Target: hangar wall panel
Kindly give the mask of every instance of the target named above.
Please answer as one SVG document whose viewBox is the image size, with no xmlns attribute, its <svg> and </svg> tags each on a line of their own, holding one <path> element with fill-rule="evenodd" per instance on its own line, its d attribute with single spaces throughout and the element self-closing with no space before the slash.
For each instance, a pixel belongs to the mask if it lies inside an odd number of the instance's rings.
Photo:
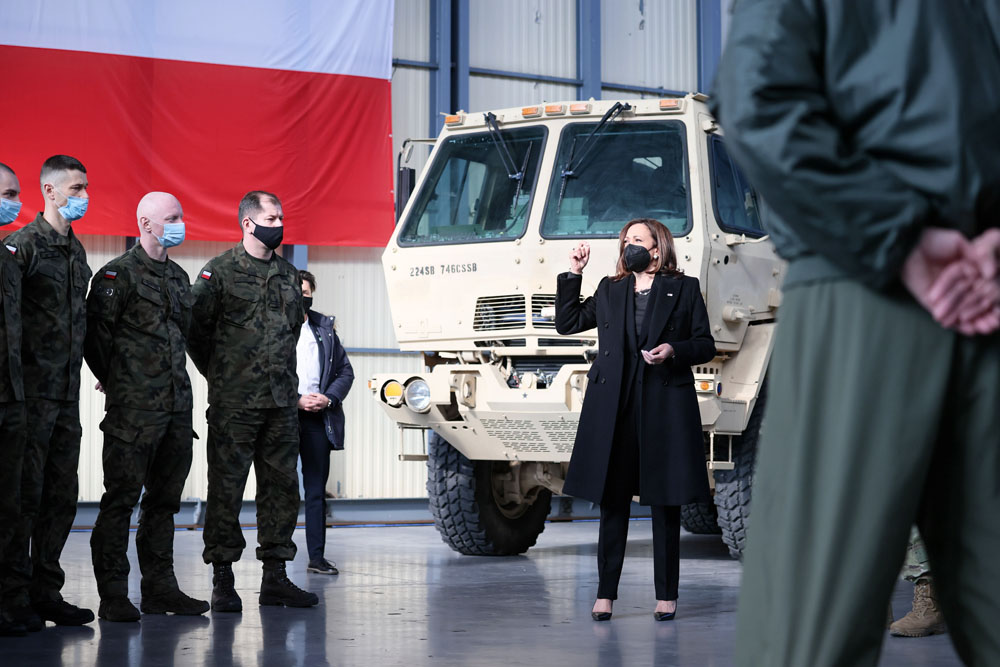
<svg viewBox="0 0 1000 667">
<path fill-rule="evenodd" d="M 697 87 L 697 9 L 694 0 L 601 0 L 601 17 L 602 81 L 607 82 L 694 92 Z"/>
<path fill-rule="evenodd" d="M 576 78 L 576 3 L 565 0 L 512 0 L 501 2 L 486 0 L 472 0 L 469 7 L 470 39 L 470 66 L 567 78 Z"/>
<path fill-rule="evenodd" d="M 399 155 L 403 141 L 409 138 L 425 138 L 429 136 L 430 118 L 430 86 L 431 76 L 429 70 L 403 66 L 394 66 L 392 74 L 392 112 L 393 160 Z M 395 3 L 393 58 L 421 62 L 432 62 L 430 42 L 430 0 L 404 0 Z M 413 152 L 411 161 L 408 165 L 420 171 L 430 152 L 427 148 L 418 145 Z"/>
<path fill-rule="evenodd" d="M 367 387 L 367 379 L 374 373 L 400 373 L 405 375 L 423 370 L 422 358 L 415 354 L 400 354 L 394 333 L 381 263 L 382 248 L 312 247 L 309 252 L 309 270 L 316 276 L 317 286 L 314 309 L 336 317 L 336 330 L 349 354 L 355 374 L 355 382 L 345 403 L 346 431 L 345 452 L 334 452 L 328 490 L 347 498 L 425 497 L 426 468 L 420 463 L 398 461 L 401 443 L 399 430 L 373 398 Z M 423 452 L 423 436 L 421 432 L 405 431 L 404 435 L 407 452 Z"/>
<path fill-rule="evenodd" d="M 577 88 L 574 86 L 521 80 L 497 77 L 472 75 L 470 79 L 470 110 L 480 111 L 548 102 L 569 101 L 577 99 Z"/>
</svg>

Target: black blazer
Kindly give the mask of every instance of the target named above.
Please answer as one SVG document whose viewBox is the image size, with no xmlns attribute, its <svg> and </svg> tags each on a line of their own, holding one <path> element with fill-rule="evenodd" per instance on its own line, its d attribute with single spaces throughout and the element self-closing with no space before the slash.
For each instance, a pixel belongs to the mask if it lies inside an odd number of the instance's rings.
<svg viewBox="0 0 1000 667">
<path fill-rule="evenodd" d="M 710 500 L 700 415 L 691 366 L 712 360 L 716 352 L 697 278 L 656 274 L 642 330 L 638 332 L 638 345 L 627 345 L 625 338 L 634 316 L 634 276 L 616 282 L 604 277 L 594 296 L 580 301 L 581 276 L 566 272 L 557 277 L 556 328 L 560 334 L 574 334 L 597 327 L 599 339 L 599 353 L 588 374 L 589 380 L 564 490 L 568 494 L 601 503 L 624 380 L 635 393 L 632 400 L 639 415 L 640 503 L 655 505 L 677 505 Z M 672 344 L 676 355 L 660 365 L 647 365 L 638 352 L 633 353 L 638 359 L 625 359 L 628 349 L 648 350 L 664 342 Z M 626 377 L 631 367 L 636 370 L 633 378 Z"/>
<path fill-rule="evenodd" d="M 332 450 L 342 450 L 344 446 L 345 417 L 342 402 L 346 397 L 354 381 L 354 373 L 346 353 L 333 327 L 334 319 L 309 309 L 307 324 L 315 335 L 319 344 L 320 362 L 320 392 L 331 401 L 330 407 L 322 411 L 326 433 Z"/>
</svg>

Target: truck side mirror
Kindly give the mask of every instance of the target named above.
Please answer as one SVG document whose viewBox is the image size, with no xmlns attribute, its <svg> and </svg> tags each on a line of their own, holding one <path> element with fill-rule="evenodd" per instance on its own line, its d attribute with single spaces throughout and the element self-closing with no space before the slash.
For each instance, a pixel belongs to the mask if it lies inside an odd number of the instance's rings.
<svg viewBox="0 0 1000 667">
<path fill-rule="evenodd" d="M 397 173 L 395 193 L 396 198 L 395 207 L 395 214 L 397 223 L 413 191 L 415 184 L 415 169 L 401 166 L 397 168 Z"/>
</svg>

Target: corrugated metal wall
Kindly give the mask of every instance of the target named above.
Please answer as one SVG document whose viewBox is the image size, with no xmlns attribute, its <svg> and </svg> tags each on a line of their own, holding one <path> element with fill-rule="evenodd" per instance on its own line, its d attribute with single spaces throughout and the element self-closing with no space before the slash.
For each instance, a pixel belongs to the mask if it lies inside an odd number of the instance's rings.
<svg viewBox="0 0 1000 667">
<path fill-rule="evenodd" d="M 695 91 L 697 87 L 697 7 L 694 0 L 602 0 L 602 82 L 684 91 Z M 603 95 L 606 99 L 622 95 L 609 87 Z"/>
<path fill-rule="evenodd" d="M 350 354 L 357 380 L 344 406 L 347 414 L 347 450 L 333 455 L 329 491 L 346 498 L 424 497 L 425 466 L 396 460 L 403 438 L 407 452 L 422 451 L 422 436 L 408 431 L 402 436 L 368 394 L 366 379 L 376 372 L 415 372 L 423 367 L 420 357 L 397 353 L 379 261 L 381 249 L 315 247 L 308 251 L 309 268 L 317 277 L 316 309 L 336 316 L 338 332 Z M 696 7 L 694 0 L 602 0 L 602 81 L 628 85 L 694 91 L 697 82 Z M 568 78 L 576 78 L 576 3 L 569 0 L 514 0 L 502 3 L 474 0 L 470 1 L 470 66 L 477 68 Z M 401 65 L 393 69 L 393 142 L 397 153 L 404 139 L 428 137 L 430 125 L 430 72 L 424 68 Z M 575 86 L 474 74 L 469 80 L 469 110 L 481 110 L 578 97 Z M 102 493 L 101 436 L 98 426 L 103 416 L 103 396 L 92 390 L 95 380 L 84 365 L 80 413 L 84 428 L 80 468 L 80 499 L 96 502 Z M 393 58 L 419 62 L 432 62 L 430 35 L 430 0 L 396 0 Z M 206 498 L 207 485 L 205 449 L 207 387 L 201 375 L 189 364 L 195 395 L 194 426 L 202 438 L 195 442 L 193 467 L 183 493 L 183 498 Z M 233 244 L 190 241 L 171 251 L 171 256 L 194 278 L 206 261 Z M 83 238 L 93 270 L 124 251 L 124 238 L 87 236 Z M 641 95 L 606 87 L 604 98 L 627 99 Z M 428 150 L 417 147 L 410 165 L 421 168 Z M 252 499 L 256 491 L 252 471 L 245 496 Z"/>
</svg>

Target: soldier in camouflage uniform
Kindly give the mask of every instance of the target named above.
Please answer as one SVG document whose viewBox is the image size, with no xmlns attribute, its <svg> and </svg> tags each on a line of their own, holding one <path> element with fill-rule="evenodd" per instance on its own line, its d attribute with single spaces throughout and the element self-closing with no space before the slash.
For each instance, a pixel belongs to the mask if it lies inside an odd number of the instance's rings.
<svg viewBox="0 0 1000 667">
<path fill-rule="evenodd" d="M 80 373 L 86 325 L 86 291 L 91 274 L 84 249 L 71 228 L 71 223 L 84 215 L 89 200 L 86 170 L 77 159 L 59 154 L 44 161 L 40 178 L 45 210 L 30 223 L 4 240 L 22 272 L 23 324 L 22 355 L 28 428 L 21 480 L 21 510 L 12 541 L 4 555 L 3 592 L 9 615 L 31 631 L 41 630 L 46 619 L 60 625 L 82 625 L 95 619 L 92 611 L 69 604 L 59 594 L 66 578 L 58 562 L 75 517 L 78 488 L 78 467 L 81 433 L 79 414 Z"/>
<path fill-rule="evenodd" d="M 10 540 L 20 512 L 19 493 L 26 423 L 21 364 L 21 273 L 12 255 L 0 247 L 0 461 L 0 563 Z M 13 170 L 0 162 L 0 226 L 9 224 L 15 220 L 20 209 L 20 185 Z M 23 636 L 26 632 L 24 626 L 7 618 L 0 607 L 0 636 Z"/>
<path fill-rule="evenodd" d="M 293 585 L 286 576 L 285 562 L 293 559 L 297 549 L 292 540 L 300 501 L 296 468 L 298 449 L 296 346 L 304 315 L 297 269 L 273 251 L 281 244 L 283 217 L 280 200 L 271 193 L 256 191 L 246 194 L 238 206 L 243 242 L 210 261 L 194 281 L 195 306 L 189 341 L 190 357 L 208 381 L 208 472 L 209 480 L 203 559 L 214 566 L 212 610 L 242 612 L 242 602 L 235 590 L 231 563 L 239 559 L 246 545 L 238 520 L 250 464 L 254 464 L 257 481 L 258 540 L 257 557 L 265 563 L 259 603 L 301 607 L 318 604 L 318 597 Z"/>
<path fill-rule="evenodd" d="M 931 574 L 929 560 L 924 543 L 916 526 L 912 527 L 903 568 L 901 573 L 902 578 L 914 584 L 914 595 L 911 611 L 902 618 L 890 625 L 890 634 L 894 636 L 917 637 L 946 633 L 947 629 L 943 615 L 937 603 L 937 599 Z"/>
<path fill-rule="evenodd" d="M 84 356 L 106 396 L 106 416 L 100 426 L 104 434 L 103 465 L 105 491 L 91 539 L 93 565 L 101 599 L 98 617 L 112 621 L 139 621 L 139 612 L 127 597 L 129 565 L 127 554 L 130 515 L 144 487 L 136 546 L 141 573 L 142 613 L 202 614 L 210 609 L 207 602 L 190 598 L 179 590 L 173 567 L 174 514 L 180 509 L 180 496 L 192 462 L 192 389 L 186 369 L 186 342 L 193 302 L 188 275 L 167 256 L 167 248 L 177 245 L 184 239 L 183 210 L 174 195 L 155 191 L 144 196 L 137 209 L 140 242 L 102 268 L 94 278 L 87 302 L 87 333 Z"/>
</svg>

